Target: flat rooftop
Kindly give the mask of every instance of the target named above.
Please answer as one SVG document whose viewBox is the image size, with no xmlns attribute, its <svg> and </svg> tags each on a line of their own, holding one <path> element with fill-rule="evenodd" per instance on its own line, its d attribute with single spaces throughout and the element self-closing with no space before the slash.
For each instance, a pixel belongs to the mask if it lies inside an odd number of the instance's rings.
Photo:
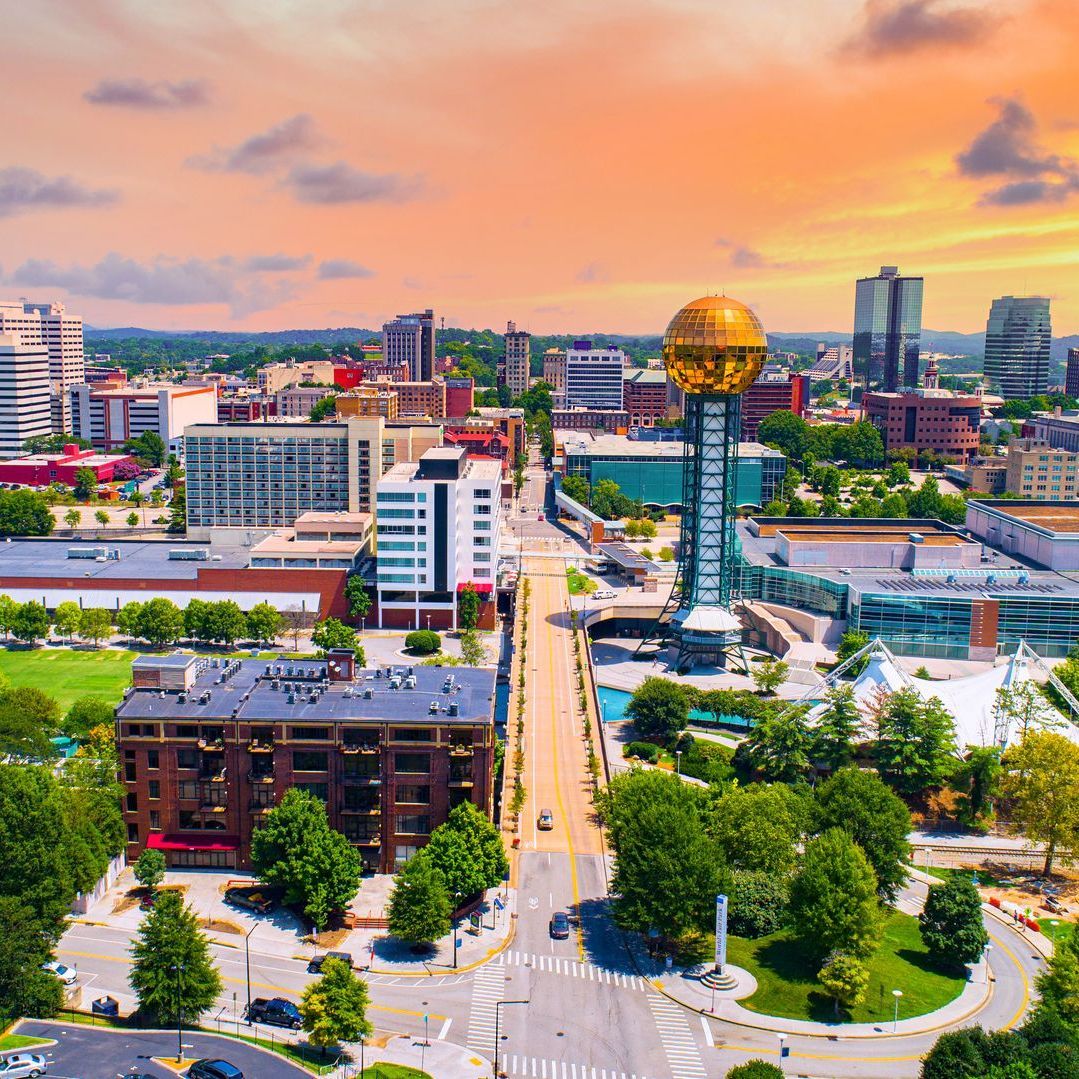
<svg viewBox="0 0 1079 1079">
<path fill-rule="evenodd" d="M 250 550 L 244 546 L 201 543 L 181 540 L 129 541 L 60 538 L 61 539 L 11 539 L 0 544 L 0 577 L 44 578 L 70 580 L 86 578 L 194 581 L 200 568 L 244 568 L 249 565 Z M 92 548 L 103 548 L 118 555 L 100 563 L 93 557 L 68 557 L 69 548 L 87 551 Z M 191 551 L 208 550 L 211 556 L 203 561 L 169 558 L 170 551 Z"/>
<path fill-rule="evenodd" d="M 960 535 L 928 532 L 923 533 L 915 529 L 876 532 L 868 531 L 833 529 L 814 530 L 781 528 L 776 531 L 796 542 L 863 543 L 882 543 L 913 542 L 910 538 L 913 533 L 921 536 L 921 543 L 926 546 L 954 546 L 973 542 Z"/>
<path fill-rule="evenodd" d="M 651 441 L 632 439 L 624 435 L 563 429 L 555 429 L 554 442 L 564 447 L 567 456 L 618 457 L 637 457 L 671 459 L 681 459 L 684 454 L 684 441 Z M 765 446 L 757 442 L 740 442 L 737 455 L 748 458 L 781 457 L 781 452 Z"/>
<path fill-rule="evenodd" d="M 386 722 L 417 725 L 449 725 L 493 722 L 496 672 L 492 668 L 438 667 L 395 665 L 391 668 L 357 670 L 353 682 L 326 682 L 326 660 L 288 661 L 239 660 L 233 663 L 234 672 L 224 682 L 225 660 L 214 666 L 204 657 L 184 655 L 183 659 L 203 666 L 181 703 L 179 692 L 147 688 L 130 688 L 116 713 L 122 719 L 167 719 L 193 723 L 214 721 L 320 723 L 355 721 L 359 723 Z M 390 688 L 392 673 L 403 679 L 411 669 L 416 680 L 415 689 Z M 175 654 L 165 658 L 171 668 L 183 666 Z M 457 704 L 458 716 L 448 715 L 449 704 Z M 452 674 L 454 687 L 446 689 L 446 679 Z"/>
<path fill-rule="evenodd" d="M 979 500 L 973 506 L 990 508 L 997 513 L 1057 534 L 1079 533 L 1079 502 L 1047 502 L 1025 503 L 1014 500 Z"/>
</svg>

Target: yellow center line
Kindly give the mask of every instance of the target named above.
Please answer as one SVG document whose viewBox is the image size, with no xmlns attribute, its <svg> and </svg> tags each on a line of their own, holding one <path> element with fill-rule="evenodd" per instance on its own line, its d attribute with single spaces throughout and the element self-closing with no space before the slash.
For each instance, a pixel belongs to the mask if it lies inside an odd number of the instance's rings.
<svg viewBox="0 0 1079 1079">
<path fill-rule="evenodd" d="M 61 954 L 124 964 L 130 966 L 133 961 L 128 957 L 121 957 L 66 949 L 60 948 Z M 429 1014 L 432 1019 L 444 1019 L 449 1017 L 431 1012 L 424 1012 L 371 1003 L 367 1006 L 371 1009 L 402 1015 L 421 1017 L 425 1014 Z M 296 990 L 258 981 L 251 981 L 252 988 L 265 989 L 275 993 L 283 994 L 294 993 Z M 222 981 L 238 985 L 247 985 L 246 980 L 222 975 Z"/>
</svg>

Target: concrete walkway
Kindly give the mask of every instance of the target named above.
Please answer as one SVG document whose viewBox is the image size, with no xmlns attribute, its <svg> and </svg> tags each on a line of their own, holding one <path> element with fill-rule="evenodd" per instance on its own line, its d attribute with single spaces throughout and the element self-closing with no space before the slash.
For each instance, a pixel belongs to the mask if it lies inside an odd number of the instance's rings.
<svg viewBox="0 0 1079 1079">
<path fill-rule="evenodd" d="M 466 1048 L 447 1041 L 437 1040 L 433 1035 L 425 1045 L 423 1038 L 394 1037 L 385 1047 L 364 1046 L 362 1059 L 365 1069 L 377 1064 L 397 1064 L 420 1070 L 437 1079 L 489 1079 L 492 1072 L 492 1061 Z M 361 1055 L 359 1045 L 349 1045 L 348 1050 L 354 1062 L 328 1074 L 330 1079 L 357 1079 L 361 1074 Z"/>
</svg>

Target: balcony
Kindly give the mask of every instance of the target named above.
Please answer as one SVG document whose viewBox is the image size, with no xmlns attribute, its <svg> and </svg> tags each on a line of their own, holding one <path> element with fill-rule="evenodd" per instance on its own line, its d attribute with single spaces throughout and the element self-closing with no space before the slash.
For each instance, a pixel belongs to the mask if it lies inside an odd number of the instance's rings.
<svg viewBox="0 0 1079 1079">
<path fill-rule="evenodd" d="M 360 836 L 350 840 L 355 844 L 359 846 L 379 847 L 381 844 L 381 838 L 380 833 L 368 836 Z"/>
<path fill-rule="evenodd" d="M 198 739 L 197 744 L 199 749 L 209 752 L 224 751 L 225 745 L 223 736 L 218 736 L 210 739 L 202 738 Z"/>
<path fill-rule="evenodd" d="M 253 800 L 249 802 L 249 811 L 254 815 L 262 816 L 271 812 L 274 807 L 272 804 L 268 805 L 258 801 Z"/>
<path fill-rule="evenodd" d="M 377 741 L 371 742 L 352 742 L 344 741 L 339 744 L 339 748 L 345 755 L 374 755 L 379 753 L 381 748 L 381 743 Z"/>
<path fill-rule="evenodd" d="M 200 801 L 200 811 L 216 814 L 223 814 L 226 810 L 227 806 L 223 803 L 218 803 L 206 801 Z"/>
<path fill-rule="evenodd" d="M 272 770 L 268 772 L 262 772 L 250 771 L 247 776 L 248 782 L 258 784 L 272 784 L 274 781 L 274 773 Z"/>
<path fill-rule="evenodd" d="M 351 805 L 346 802 L 342 806 L 342 812 L 347 814 L 373 817 L 381 814 L 381 807 L 379 804 L 369 805 Z"/>
<path fill-rule="evenodd" d="M 274 742 L 271 740 L 252 738 L 247 745 L 247 749 L 249 753 L 272 753 L 274 750 Z"/>
<path fill-rule="evenodd" d="M 210 767 L 204 766 L 199 769 L 198 778 L 203 781 L 208 781 L 216 783 L 222 783 L 226 780 L 227 768 L 223 765 L 219 765 Z"/>
<path fill-rule="evenodd" d="M 474 754 L 474 747 L 470 744 L 451 744 L 449 750 L 450 758 L 471 758 Z"/>
<path fill-rule="evenodd" d="M 452 788 L 470 788 L 474 786 L 474 782 L 471 773 L 465 773 L 451 773 L 448 782 L 448 786 Z"/>
</svg>

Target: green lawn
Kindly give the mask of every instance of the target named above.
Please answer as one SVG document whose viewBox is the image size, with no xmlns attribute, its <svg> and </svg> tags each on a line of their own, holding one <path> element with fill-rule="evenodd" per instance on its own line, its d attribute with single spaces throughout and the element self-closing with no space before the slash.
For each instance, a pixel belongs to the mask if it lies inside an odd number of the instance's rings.
<svg viewBox="0 0 1079 1079">
<path fill-rule="evenodd" d="M 104 649 L 97 651 L 76 651 L 68 649 L 50 647 L 31 650 L 13 649 L 0 649 L 0 670 L 16 686 L 33 686 L 54 697 L 65 711 L 79 696 L 94 695 L 118 703 L 131 678 L 131 662 L 137 653 L 115 649 Z"/>
<path fill-rule="evenodd" d="M 578 594 L 583 592 L 589 594 L 597 590 L 598 586 L 597 582 L 591 578 L 580 573 L 571 567 L 567 571 L 567 586 L 570 594 Z"/>
<path fill-rule="evenodd" d="M 1053 943 L 1062 943 L 1072 936 L 1075 930 L 1076 923 L 1058 918 L 1056 927 L 1051 924 L 1054 919 L 1050 916 L 1036 918 L 1044 935 Z"/>
<path fill-rule="evenodd" d="M 409 1067 L 395 1064 L 377 1064 L 364 1070 L 361 1074 L 360 1079 L 432 1079 L 429 1074 Z"/>
<path fill-rule="evenodd" d="M 46 1040 L 38 1037 L 32 1037 L 15 1034 L 5 1034 L 0 1036 L 0 1051 L 8 1051 L 22 1049 L 26 1049 L 34 1046 L 46 1044 Z"/>
<path fill-rule="evenodd" d="M 886 920 L 883 941 L 869 963 L 870 981 L 866 999 L 845 1018 L 852 1022 L 881 1022 L 893 1019 L 894 1007 L 893 989 L 903 990 L 898 1017 L 907 1018 L 933 1011 L 955 998 L 962 989 L 966 978 L 933 966 L 920 939 L 917 918 L 894 911 Z M 731 963 L 749 970 L 758 980 L 758 991 L 740 1003 L 754 1012 L 791 1018 L 824 1021 L 834 1020 L 834 1004 L 820 991 L 813 962 L 805 958 L 794 944 L 789 930 L 754 940 L 731 937 L 728 943 L 728 958 Z"/>
</svg>

